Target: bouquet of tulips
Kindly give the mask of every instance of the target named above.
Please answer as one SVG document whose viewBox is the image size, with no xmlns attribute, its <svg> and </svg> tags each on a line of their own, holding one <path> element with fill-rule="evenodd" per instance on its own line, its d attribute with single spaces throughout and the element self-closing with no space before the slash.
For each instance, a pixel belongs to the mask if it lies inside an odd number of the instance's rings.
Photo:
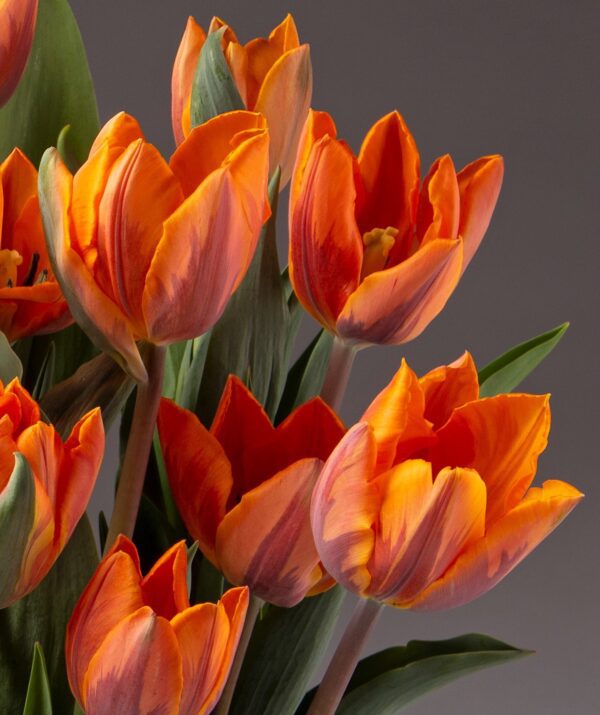
<svg viewBox="0 0 600 715">
<path fill-rule="evenodd" d="M 576 488 L 556 479 L 532 487 L 550 429 L 549 396 L 513 392 L 562 337 L 566 324 L 518 345 L 478 371 L 469 352 L 418 377 L 404 360 L 355 425 L 344 425 L 337 414 L 357 351 L 412 341 L 439 315 L 474 256 L 492 217 L 503 179 L 503 158 L 485 155 L 457 171 L 448 154 L 436 160 L 423 178 L 415 139 L 398 111 L 375 120 L 357 154 L 343 141 L 330 114 L 311 109 L 311 56 L 290 15 L 266 37 L 241 43 L 231 27 L 216 17 L 205 30 L 190 17 L 173 65 L 171 107 L 176 149 L 168 161 L 147 140 L 136 118 L 120 112 L 101 127 L 82 40 L 67 0 L 5 0 L 0 5 L 0 671 L 0 711 L 5 715 L 196 715 L 213 712 L 223 715 L 392 715 L 425 692 L 466 674 L 528 653 L 479 633 L 436 642 L 415 641 L 364 657 L 364 644 L 382 608 L 436 610 L 464 605 L 491 589 L 552 531 L 583 497 Z M 120 467 L 101 474 L 115 489 L 114 510 L 92 525 L 85 513 L 105 454 L 105 432 L 120 433 Z M 282 272 L 275 234 L 277 211 L 289 210 L 289 253 Z M 329 645 L 348 591 L 357 604 L 338 644 Z M 313 319 L 311 343 L 299 346 L 299 324 L 306 312 Z M 278 198 L 289 187 L 289 209 Z"/>
</svg>

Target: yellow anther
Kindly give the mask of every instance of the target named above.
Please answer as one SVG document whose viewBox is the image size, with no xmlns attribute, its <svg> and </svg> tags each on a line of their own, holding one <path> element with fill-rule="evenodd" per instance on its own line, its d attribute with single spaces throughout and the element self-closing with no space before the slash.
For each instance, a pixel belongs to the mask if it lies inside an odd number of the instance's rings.
<svg viewBox="0 0 600 715">
<path fill-rule="evenodd" d="M 3 287 L 7 286 L 12 287 L 17 284 L 17 268 L 22 264 L 23 260 L 18 251 L 10 249 L 0 249 L 0 287 Z"/>
<path fill-rule="evenodd" d="M 395 242 L 395 239 L 399 232 L 395 227 L 388 227 L 384 229 L 376 228 L 363 234 L 364 251 L 361 278 L 362 279 L 376 271 L 382 270 L 385 266 L 389 254 Z"/>
</svg>

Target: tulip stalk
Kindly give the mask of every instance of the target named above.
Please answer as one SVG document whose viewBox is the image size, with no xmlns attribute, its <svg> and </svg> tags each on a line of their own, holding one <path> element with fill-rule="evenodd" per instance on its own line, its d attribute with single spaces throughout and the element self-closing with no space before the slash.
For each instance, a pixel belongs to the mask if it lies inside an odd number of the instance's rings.
<svg viewBox="0 0 600 715">
<path fill-rule="evenodd" d="M 138 384 L 132 423 L 116 495 L 114 509 L 105 545 L 105 553 L 113 546 L 119 534 L 132 538 L 139 508 L 148 461 L 154 433 L 162 389 L 166 351 L 165 347 L 150 344 L 148 348 L 147 356 L 145 362 L 148 375 L 148 382 Z"/>
<path fill-rule="evenodd" d="M 382 603 L 374 600 L 361 598 L 357 604 L 351 619 L 333 656 L 311 704 L 307 715 L 334 715 L 355 669 L 367 640 L 383 607 Z"/>
<path fill-rule="evenodd" d="M 339 412 L 348 382 L 355 357 L 358 349 L 353 345 L 336 336 L 334 339 L 326 375 L 321 392 L 321 397 L 335 412 Z"/>
</svg>

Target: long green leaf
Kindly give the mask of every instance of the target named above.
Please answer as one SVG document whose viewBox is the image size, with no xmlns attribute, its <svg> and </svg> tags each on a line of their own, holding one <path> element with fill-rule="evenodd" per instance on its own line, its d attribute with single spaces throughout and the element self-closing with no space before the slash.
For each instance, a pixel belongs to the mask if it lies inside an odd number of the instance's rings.
<svg viewBox="0 0 600 715">
<path fill-rule="evenodd" d="M 31 671 L 24 709 L 23 710 L 23 715 L 53 715 L 50 687 L 43 650 L 38 642 L 34 646 L 34 652 Z"/>
<path fill-rule="evenodd" d="M 547 332 L 514 347 L 490 363 L 479 372 L 480 392 L 482 398 L 510 392 L 516 388 L 553 350 L 561 339 L 569 326 L 569 323 L 564 323 Z"/>
<path fill-rule="evenodd" d="M 230 715 L 292 715 L 299 704 L 324 654 L 332 635 L 345 593 L 338 585 L 324 594 L 304 599 L 300 604 L 289 610 L 268 605 L 265 614 L 255 627 L 235 692 Z"/>
<path fill-rule="evenodd" d="M 37 167 L 45 148 L 56 145 L 60 133 L 66 125 L 71 125 L 69 136 L 69 148 L 80 165 L 85 159 L 99 128 L 98 115 L 94 91 L 85 51 L 77 24 L 67 0 L 40 0 L 35 38 L 26 70 L 14 95 L 0 112 L 0 158 L 4 158 L 18 145 Z"/>
<path fill-rule="evenodd" d="M 15 377 L 22 378 L 23 368 L 20 358 L 12 349 L 4 333 L 0 332 L 0 379 L 5 385 Z"/>
</svg>

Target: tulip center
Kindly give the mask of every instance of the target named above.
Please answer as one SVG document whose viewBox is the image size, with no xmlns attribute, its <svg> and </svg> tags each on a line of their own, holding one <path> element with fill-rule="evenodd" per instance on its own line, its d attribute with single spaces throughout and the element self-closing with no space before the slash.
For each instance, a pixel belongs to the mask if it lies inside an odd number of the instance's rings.
<svg viewBox="0 0 600 715">
<path fill-rule="evenodd" d="M 388 226 L 386 229 L 375 228 L 367 232 L 363 235 L 364 250 L 361 274 L 361 280 L 372 273 L 384 269 L 389 254 L 395 242 L 395 239 L 399 232 L 396 228 Z"/>
<path fill-rule="evenodd" d="M 0 287 L 12 287 L 16 285 L 17 279 L 17 269 L 22 264 L 23 259 L 19 252 L 11 249 L 2 249 L 0 252 Z"/>
</svg>

